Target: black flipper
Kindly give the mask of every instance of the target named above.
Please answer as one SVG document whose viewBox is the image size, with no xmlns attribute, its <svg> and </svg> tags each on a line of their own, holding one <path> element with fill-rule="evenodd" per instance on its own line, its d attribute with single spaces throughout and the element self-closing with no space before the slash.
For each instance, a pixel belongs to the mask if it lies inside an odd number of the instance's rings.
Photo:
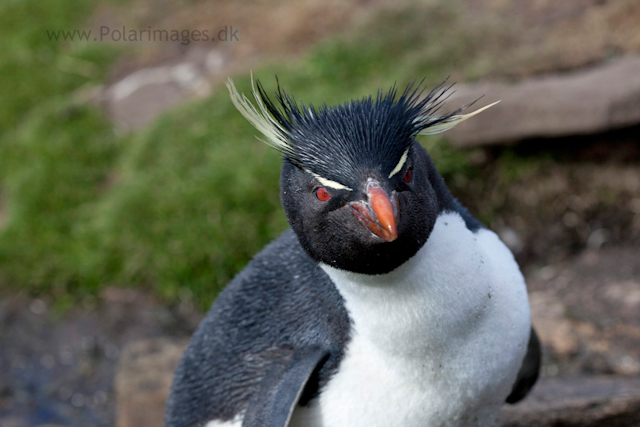
<svg viewBox="0 0 640 427">
<path fill-rule="evenodd" d="M 527 353 L 524 359 L 515 383 L 509 396 L 507 397 L 506 402 L 510 404 L 516 403 L 524 398 L 528 393 L 536 382 L 538 378 L 541 365 L 541 345 L 538 337 L 532 326 Z"/>
<path fill-rule="evenodd" d="M 243 420 L 242 427 L 286 427 L 307 383 L 311 377 L 328 357 L 330 353 L 320 348 L 314 347 L 295 353 L 288 362 L 276 363 L 262 381 L 259 392 L 250 403 Z"/>
</svg>

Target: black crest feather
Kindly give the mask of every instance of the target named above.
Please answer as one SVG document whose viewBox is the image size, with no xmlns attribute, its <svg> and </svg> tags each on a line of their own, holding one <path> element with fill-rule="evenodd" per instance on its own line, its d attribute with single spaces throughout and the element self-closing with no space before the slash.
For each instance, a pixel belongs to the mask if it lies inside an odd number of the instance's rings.
<svg viewBox="0 0 640 427">
<path fill-rule="evenodd" d="M 422 82 L 409 84 L 399 95 L 395 85 L 386 92 L 379 90 L 375 99 L 370 96 L 333 106 L 322 105 L 318 108 L 298 102 L 278 85 L 274 100 L 269 97 L 261 83 L 257 80 L 253 92 L 258 108 L 254 107 L 244 95 L 240 96 L 231 82 L 227 81 L 235 106 L 269 139 L 268 143 L 280 151 L 291 162 L 301 168 L 324 178 L 347 186 L 358 181 L 364 171 L 374 170 L 388 174 L 414 142 L 417 135 L 443 132 L 474 114 L 459 115 L 470 104 L 449 113 L 439 114 L 452 86 L 445 81 L 425 95 Z"/>
</svg>

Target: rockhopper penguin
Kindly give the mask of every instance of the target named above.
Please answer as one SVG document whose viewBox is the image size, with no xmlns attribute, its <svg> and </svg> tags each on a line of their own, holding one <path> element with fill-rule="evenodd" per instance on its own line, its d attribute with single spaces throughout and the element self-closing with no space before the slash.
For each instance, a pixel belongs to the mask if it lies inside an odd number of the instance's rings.
<svg viewBox="0 0 640 427">
<path fill-rule="evenodd" d="M 415 84 L 398 94 L 396 89 L 341 105 L 321 108 L 300 104 L 278 88 L 273 102 L 259 83 L 252 89 L 256 105 L 238 93 L 231 79 L 227 83 L 234 105 L 266 138 L 265 142 L 282 152 L 281 200 L 291 228 L 260 252 L 220 294 L 196 332 L 177 369 L 167 405 L 165 427 L 377 427 L 494 426 L 503 403 L 522 399 L 536 381 L 540 363 L 540 345 L 531 325 L 525 282 L 511 253 L 493 232 L 487 229 L 453 198 L 426 151 L 414 140 L 418 135 L 442 132 L 485 109 L 464 116 L 461 109 L 448 114 L 439 113 L 450 86 L 441 85 L 425 96 Z"/>
</svg>

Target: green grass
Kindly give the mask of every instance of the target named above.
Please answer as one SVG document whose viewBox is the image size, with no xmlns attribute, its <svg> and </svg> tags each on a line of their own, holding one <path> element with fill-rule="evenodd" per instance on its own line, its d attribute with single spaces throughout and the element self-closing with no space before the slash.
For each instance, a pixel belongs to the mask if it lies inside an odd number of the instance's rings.
<svg viewBox="0 0 640 427">
<path fill-rule="evenodd" d="M 111 127 L 96 109 L 64 103 L 52 102 L 35 109 L 6 143 L 5 154 L 0 163 L 6 175 L 3 187 L 5 214 L 8 220 L 0 235 L 0 272 L 8 282 L 18 284 L 22 288 L 37 291 L 54 289 L 60 295 L 84 285 L 79 280 L 76 269 L 83 254 L 77 252 L 76 243 L 86 215 L 86 204 L 98 198 L 108 173 L 113 166 L 118 146 Z"/>
<path fill-rule="evenodd" d="M 99 1 L 52 0 L 45 2 L 34 0 L 10 0 L 0 4 L 0 138 L 0 194 L 4 220 L 0 233 L 0 283 L 7 287 L 35 292 L 54 290 L 61 296 L 84 287 L 77 274 L 78 254 L 75 247 L 76 233 L 81 224 L 85 204 L 100 197 L 100 189 L 107 173 L 113 168 L 117 152 L 117 139 L 101 111 L 74 101 L 79 92 L 100 83 L 119 51 L 114 46 L 94 43 L 50 40 L 46 31 L 82 29 Z M 113 4 L 125 2 L 110 0 Z"/>
<path fill-rule="evenodd" d="M 144 286 L 169 300 L 191 294 L 201 307 L 207 307 L 221 288 L 246 264 L 250 257 L 287 227 L 278 198 L 279 155 L 254 138 L 256 132 L 233 107 L 223 86 L 210 97 L 168 112 L 145 130 L 124 138 L 117 138 L 99 110 L 73 102 L 73 92 L 85 84 L 99 83 L 115 52 L 104 46 L 49 46 L 32 34 L 47 26 L 70 26 L 91 12 L 89 5 L 81 12 L 59 13 L 58 21 L 35 22 L 28 34 L 6 43 L 16 46 L 36 40 L 2 64 L 2 86 L 20 88 L 0 109 L 0 123 L 7 131 L 1 141 L 0 164 L 6 223 L 0 231 L 0 281 L 8 287 L 33 292 L 50 292 L 65 301 L 74 296 L 91 295 L 105 285 Z M 430 87 L 449 75 L 464 72 L 461 65 L 477 47 L 470 33 L 450 30 L 460 13 L 454 6 L 410 9 L 378 14 L 350 33 L 322 43 L 296 61 L 266 63 L 253 71 L 271 92 L 275 87 L 274 73 L 287 91 L 309 104 L 338 103 L 386 89 L 397 82 L 400 87 L 422 77 Z M 428 147 L 445 178 L 453 182 L 477 173 L 463 154 L 451 149 L 443 139 L 431 139 Z M 32 50 L 51 49 L 55 58 L 71 55 L 97 64 L 94 76 L 69 75 L 41 65 L 41 70 L 25 71 L 41 60 Z M 249 76 L 245 73 L 234 78 L 241 92 L 249 93 Z M 0 20 L 7 20 L 8 6 L 0 6 Z M 35 8 L 36 2 L 13 2 Z M 56 0 L 67 7 L 69 1 Z M 25 83 L 32 78 L 33 88 Z"/>
<path fill-rule="evenodd" d="M 99 2 L 95 0 L 84 1 L 62 0 L 41 1 L 35 0 L 9 0 L 0 4 L 0 91 L 2 98 L 0 105 L 0 135 L 16 128 L 29 112 L 41 102 L 57 96 L 66 96 L 83 85 L 100 82 L 118 51 L 113 47 L 105 44 L 55 41 L 48 38 L 47 31 L 82 29 L 88 17 Z"/>
<path fill-rule="evenodd" d="M 161 295 L 168 298 L 191 293 L 206 307 L 219 289 L 266 243 L 287 226 L 279 204 L 278 185 L 280 162 L 278 155 L 253 137 L 254 132 L 248 127 L 223 93 L 209 99 L 192 104 L 166 116 L 154 126 L 132 139 L 124 155 L 113 187 L 97 205 L 88 234 L 92 243 L 86 252 L 94 255 L 86 274 L 92 281 L 123 284 L 148 284 L 155 287 Z"/>
</svg>

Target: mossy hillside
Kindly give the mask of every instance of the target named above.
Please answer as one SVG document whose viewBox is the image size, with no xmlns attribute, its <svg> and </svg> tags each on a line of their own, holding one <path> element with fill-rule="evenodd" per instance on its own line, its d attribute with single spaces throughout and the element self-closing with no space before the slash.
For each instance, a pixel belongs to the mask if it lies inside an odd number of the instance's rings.
<svg viewBox="0 0 640 427">
<path fill-rule="evenodd" d="M 36 291 L 55 289 L 63 293 L 86 286 L 78 276 L 77 268 L 85 254 L 78 252 L 77 243 L 84 222 L 90 214 L 87 205 L 101 196 L 118 151 L 118 143 L 111 126 L 97 109 L 60 102 L 51 102 L 32 111 L 20 127 L 5 140 L 4 155 L 0 161 L 5 173 L 3 184 L 4 214 L 7 220 L 0 234 L 0 274 L 10 283 L 19 284 L 19 288 Z"/>
<path fill-rule="evenodd" d="M 89 224 L 90 245 L 86 252 L 92 255 L 90 267 L 84 274 L 90 281 L 115 284 L 146 284 L 155 287 L 161 295 L 169 298 L 193 294 L 206 305 L 223 285 L 265 244 L 285 228 L 286 223 L 279 204 L 278 181 L 281 160 L 278 155 L 254 137 L 254 132 L 248 127 L 223 93 L 173 112 L 146 131 L 134 137 L 124 153 L 111 190 L 97 203 L 92 220 Z"/>
<path fill-rule="evenodd" d="M 53 0 L 45 2 L 34 0 L 3 1 L 0 7 L 0 90 L 2 97 L 0 104 L 0 134 L 6 134 L 10 129 L 15 129 L 31 110 L 50 98 L 68 95 L 84 85 L 98 84 L 102 81 L 107 70 L 119 51 L 117 47 L 109 44 L 65 40 L 61 35 L 56 41 L 53 33 L 60 31 L 70 31 L 83 29 L 87 19 L 100 1 L 94 0 L 80 2 L 69 0 Z M 113 4 L 125 4 L 125 0 L 108 0 Z"/>
<path fill-rule="evenodd" d="M 108 171 L 113 168 L 117 152 L 117 138 L 100 110 L 82 104 L 81 100 L 90 89 L 101 83 L 120 49 L 112 45 L 57 39 L 52 32 L 81 30 L 100 1 L 53 0 L 46 2 L 34 0 L 17 0 L 0 4 L 0 152 L 0 284 L 10 288 L 37 292 L 57 288 L 63 292 L 84 287 L 77 279 L 77 259 L 74 245 L 76 228 L 81 224 L 80 213 L 88 202 L 99 197 L 102 183 Z M 109 4 L 125 5 L 126 1 L 107 0 Z"/>
<path fill-rule="evenodd" d="M 74 102 L 71 90 L 42 103 L 41 108 L 25 115 L 11 139 L 5 160 L 7 175 L 3 188 L 6 221 L 0 233 L 0 272 L 3 284 L 36 292 L 52 292 L 59 297 L 90 294 L 106 285 L 147 286 L 168 299 L 192 297 L 205 308 L 217 293 L 254 254 L 287 227 L 278 198 L 279 155 L 254 138 L 256 132 L 233 107 L 223 86 L 212 96 L 169 112 L 143 131 L 127 137 L 116 137 L 100 112 Z M 456 18 L 456 9 L 443 8 L 440 15 L 406 10 L 385 15 L 393 25 L 380 26 L 381 17 L 372 16 L 353 32 L 323 42 L 296 61 L 268 63 L 252 71 L 270 91 L 276 88 L 273 76 L 277 74 L 284 89 L 309 104 L 339 103 L 397 85 L 401 88 L 417 78 L 426 77 L 425 85 L 431 87 L 458 69 L 472 43 L 467 34 L 444 31 Z M 441 139 L 431 138 L 427 145 L 446 180 L 464 182 L 477 173 L 463 154 L 453 150 Z M 234 77 L 241 92 L 250 93 L 248 73 Z"/>
</svg>

